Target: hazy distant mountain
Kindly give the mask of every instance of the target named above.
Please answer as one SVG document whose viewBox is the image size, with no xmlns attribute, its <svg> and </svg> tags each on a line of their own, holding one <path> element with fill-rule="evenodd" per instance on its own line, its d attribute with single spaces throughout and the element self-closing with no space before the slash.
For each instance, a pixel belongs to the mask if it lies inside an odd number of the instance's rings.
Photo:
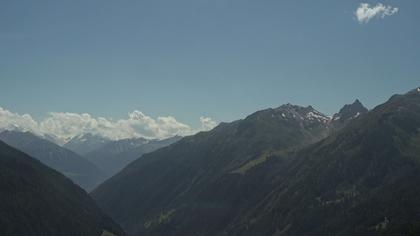
<svg viewBox="0 0 420 236">
<path fill-rule="evenodd" d="M 140 235 L 216 235 L 215 227 L 226 221 L 226 217 L 231 217 L 231 206 L 225 206 L 225 203 L 232 200 L 229 195 L 237 189 L 233 186 L 228 186 L 223 182 L 215 188 L 214 183 L 231 175 L 239 179 L 255 166 L 267 160 L 273 150 L 290 150 L 301 145 L 312 143 L 326 136 L 329 118 L 311 107 L 301 107 L 288 104 L 275 109 L 269 109 L 257 112 L 244 119 L 229 123 L 223 123 L 208 132 L 201 132 L 193 136 L 183 138 L 174 144 L 145 155 L 129 165 L 119 173 L 107 181 L 93 192 L 93 196 L 103 208 L 107 212 L 131 234 Z M 255 179 L 248 190 L 235 193 L 245 197 L 252 197 L 252 185 L 259 185 L 259 180 Z M 213 201 L 209 197 L 214 194 L 220 194 L 225 202 Z M 176 223 L 172 220 L 175 215 Z"/>
<path fill-rule="evenodd" d="M 99 209 L 91 198 L 80 188 L 64 176 L 56 171 L 46 166 L 22 152 L 15 149 L 0 141 L 0 235 L 19 235 L 48 236 L 101 235 L 104 231 L 111 232 L 116 235 L 125 235 L 120 227 L 116 224 Z"/>
<path fill-rule="evenodd" d="M 60 138 L 53 134 L 43 134 L 42 137 L 44 139 L 54 143 L 60 146 L 62 146 L 68 141 L 62 138 Z M 18 130 L 21 132 L 25 132 L 26 131 Z"/>
<path fill-rule="evenodd" d="M 104 179 L 104 173 L 95 165 L 86 159 L 69 150 L 59 146 L 56 144 L 28 132 L 8 131 L 4 131 L 0 133 L 0 140 L 38 159 L 43 163 L 67 176 L 82 187 L 89 191 Z"/>
<path fill-rule="evenodd" d="M 86 155 L 88 153 L 101 147 L 111 141 L 111 140 L 105 137 L 99 135 L 95 135 L 88 133 L 73 138 L 62 146 L 82 156 Z"/>
<path fill-rule="evenodd" d="M 181 139 L 181 136 L 175 136 L 170 138 L 162 140 L 150 140 L 142 138 L 123 139 L 121 140 L 111 141 L 97 149 L 85 155 L 87 158 L 99 167 L 106 172 L 107 176 L 111 176 L 119 171 L 129 163 L 142 156 L 143 154 L 154 151 L 158 149 L 169 145 Z"/>
<path fill-rule="evenodd" d="M 216 235 L 251 236 L 286 235 L 290 236 L 307 235 L 420 235 L 420 205 L 418 201 L 420 190 L 420 89 L 405 94 L 393 96 L 389 101 L 356 119 L 352 119 L 340 130 L 332 133 L 327 131 L 330 123 L 322 114 L 313 111 L 311 107 L 305 108 L 289 105 L 257 112 L 244 119 L 227 124 L 223 123 L 211 131 L 184 138 L 172 145 L 145 155 L 131 164 L 93 191 L 92 195 L 103 209 L 133 235 Z M 331 134 L 325 138 L 326 132 Z"/>
</svg>

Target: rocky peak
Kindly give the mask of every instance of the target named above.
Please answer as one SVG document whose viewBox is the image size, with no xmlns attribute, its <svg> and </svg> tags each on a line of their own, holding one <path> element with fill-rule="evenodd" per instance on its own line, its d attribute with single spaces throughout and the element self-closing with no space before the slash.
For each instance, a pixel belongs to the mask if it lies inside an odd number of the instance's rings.
<svg viewBox="0 0 420 236">
<path fill-rule="evenodd" d="M 343 106 L 344 107 L 340 109 L 340 111 L 333 116 L 333 121 L 342 121 L 342 122 L 350 120 L 355 118 L 359 116 L 368 112 L 368 109 L 365 107 L 363 105 L 357 98 L 352 104 L 347 104 Z"/>
</svg>

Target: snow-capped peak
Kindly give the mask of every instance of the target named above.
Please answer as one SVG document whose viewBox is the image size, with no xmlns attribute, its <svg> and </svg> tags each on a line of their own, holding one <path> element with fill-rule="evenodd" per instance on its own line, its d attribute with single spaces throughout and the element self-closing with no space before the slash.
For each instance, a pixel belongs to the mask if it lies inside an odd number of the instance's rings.
<svg viewBox="0 0 420 236">
<path fill-rule="evenodd" d="M 316 121 L 320 122 L 325 123 L 329 122 L 330 118 L 327 116 L 316 110 L 311 106 L 304 107 L 290 104 L 291 103 L 287 103 L 287 104 L 281 106 L 275 109 L 274 110 L 274 111 L 279 112 L 279 116 L 284 119 L 293 119 L 302 121 L 305 120 L 312 122 Z"/>
</svg>

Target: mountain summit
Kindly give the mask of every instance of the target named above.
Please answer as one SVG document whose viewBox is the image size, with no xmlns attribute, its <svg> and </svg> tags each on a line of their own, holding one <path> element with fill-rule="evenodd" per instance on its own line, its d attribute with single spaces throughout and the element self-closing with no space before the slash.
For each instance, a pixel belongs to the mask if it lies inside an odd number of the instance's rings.
<svg viewBox="0 0 420 236">
<path fill-rule="evenodd" d="M 347 104 L 343 106 L 344 107 L 340 109 L 340 111 L 333 116 L 333 121 L 337 121 L 344 122 L 357 117 L 368 112 L 368 109 L 365 107 L 363 105 L 357 98 L 352 104 Z"/>
</svg>

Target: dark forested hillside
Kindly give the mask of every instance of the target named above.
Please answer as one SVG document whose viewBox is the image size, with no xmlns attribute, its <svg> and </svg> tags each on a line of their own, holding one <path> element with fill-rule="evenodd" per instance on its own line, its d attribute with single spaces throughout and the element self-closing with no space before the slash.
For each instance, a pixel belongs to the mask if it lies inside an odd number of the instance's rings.
<svg viewBox="0 0 420 236">
<path fill-rule="evenodd" d="M 0 235 L 7 235 L 62 236 L 73 236 L 77 235 L 82 236 L 99 236 L 106 232 L 116 235 L 124 235 L 123 231 L 95 205 L 94 201 L 83 190 L 61 174 L 38 161 L 0 141 Z"/>
</svg>

